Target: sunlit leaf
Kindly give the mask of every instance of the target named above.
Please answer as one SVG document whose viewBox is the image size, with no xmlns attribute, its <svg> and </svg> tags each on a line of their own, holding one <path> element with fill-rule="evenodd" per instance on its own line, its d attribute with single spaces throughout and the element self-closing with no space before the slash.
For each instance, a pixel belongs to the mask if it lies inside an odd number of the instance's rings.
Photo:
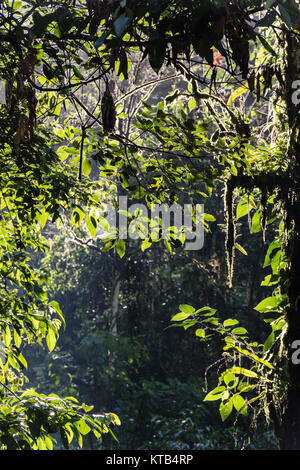
<svg viewBox="0 0 300 470">
<path fill-rule="evenodd" d="M 214 401 L 218 400 L 222 398 L 226 389 L 224 386 L 219 386 L 221 387 L 217 387 L 211 391 L 205 396 L 204 401 Z"/>
</svg>

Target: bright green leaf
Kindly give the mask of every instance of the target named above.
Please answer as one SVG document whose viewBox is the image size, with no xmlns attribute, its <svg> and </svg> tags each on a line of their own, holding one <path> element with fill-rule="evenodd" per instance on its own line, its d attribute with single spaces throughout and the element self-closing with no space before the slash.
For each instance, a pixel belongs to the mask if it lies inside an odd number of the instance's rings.
<svg viewBox="0 0 300 470">
<path fill-rule="evenodd" d="M 208 393 L 204 399 L 204 401 L 214 401 L 218 400 L 222 398 L 226 389 L 224 386 L 218 386 L 220 387 L 216 387 L 215 389 Z"/>
<path fill-rule="evenodd" d="M 233 405 L 232 400 L 230 400 L 226 402 L 221 402 L 220 405 L 219 410 L 221 418 L 223 422 L 229 417 L 232 411 L 233 407 Z"/>
<path fill-rule="evenodd" d="M 85 176 L 88 176 L 90 174 L 92 167 L 91 162 L 88 158 L 84 158 L 82 164 L 82 171 Z"/>
<path fill-rule="evenodd" d="M 247 251 L 240 245 L 241 244 L 235 243 L 235 247 L 242 253 L 245 255 L 247 255 Z"/>
<path fill-rule="evenodd" d="M 49 351 L 52 352 L 55 347 L 57 340 L 57 338 L 55 332 L 51 329 L 53 328 L 49 328 L 46 337 L 46 341 Z"/>
<path fill-rule="evenodd" d="M 247 330 L 245 328 L 239 327 L 237 328 L 236 328 L 232 330 L 232 334 L 241 335 L 247 334 Z"/>
<path fill-rule="evenodd" d="M 116 244 L 116 248 L 117 252 L 120 257 L 120 259 L 121 257 L 122 259 L 125 254 L 126 249 L 124 241 L 121 239 L 120 238 Z"/>
<path fill-rule="evenodd" d="M 205 330 L 203 329 L 197 329 L 195 333 L 196 335 L 197 336 L 203 338 L 205 338 Z"/>
<path fill-rule="evenodd" d="M 261 313 L 265 313 L 277 310 L 281 302 L 281 298 L 279 297 L 272 296 L 266 298 L 258 304 L 255 308 L 255 310 L 259 311 Z"/>
<path fill-rule="evenodd" d="M 275 341 L 275 335 L 273 330 L 266 340 L 264 344 L 263 351 L 265 352 L 269 350 L 273 345 Z"/>
<path fill-rule="evenodd" d="M 173 321 L 181 321 L 186 319 L 192 314 L 186 313 L 180 312 L 182 313 L 179 313 L 175 315 L 170 319 Z"/>
<path fill-rule="evenodd" d="M 179 307 L 180 311 L 186 313 L 191 314 L 195 312 L 195 308 L 190 305 L 184 304 L 183 304 L 179 305 Z"/>
<path fill-rule="evenodd" d="M 234 408 L 240 413 L 245 414 L 246 410 L 245 405 L 245 401 L 243 397 L 241 395 L 237 394 L 233 396 L 232 400 Z"/>
<path fill-rule="evenodd" d="M 232 326 L 239 323 L 238 320 L 232 319 L 228 319 L 223 322 L 223 326 L 226 327 Z"/>
<path fill-rule="evenodd" d="M 93 238 L 96 236 L 97 227 L 97 223 L 96 219 L 92 216 L 89 216 L 89 214 L 86 218 L 86 225 L 90 233 Z"/>
</svg>

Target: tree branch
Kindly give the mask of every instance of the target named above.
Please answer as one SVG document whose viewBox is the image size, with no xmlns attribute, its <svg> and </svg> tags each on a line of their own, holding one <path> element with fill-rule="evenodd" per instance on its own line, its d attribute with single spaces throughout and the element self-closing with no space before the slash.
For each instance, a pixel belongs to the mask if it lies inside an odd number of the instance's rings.
<svg viewBox="0 0 300 470">
<path fill-rule="evenodd" d="M 110 69 L 108 69 L 108 70 L 95 77 L 75 83 L 70 83 L 66 85 L 62 85 L 57 87 L 44 87 L 40 85 L 38 85 L 30 78 L 28 78 L 28 82 L 36 89 L 43 92 L 47 91 L 54 92 L 63 91 L 68 89 L 71 88 L 83 86 L 96 81 L 102 78 L 108 73 L 109 73 Z"/>
</svg>

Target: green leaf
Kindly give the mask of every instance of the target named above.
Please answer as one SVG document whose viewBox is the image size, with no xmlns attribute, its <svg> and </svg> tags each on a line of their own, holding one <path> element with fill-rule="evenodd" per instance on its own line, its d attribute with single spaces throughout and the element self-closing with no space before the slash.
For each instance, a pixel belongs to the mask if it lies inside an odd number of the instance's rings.
<svg viewBox="0 0 300 470">
<path fill-rule="evenodd" d="M 90 174 L 92 167 L 91 161 L 87 158 L 84 158 L 82 164 L 82 171 L 85 176 L 88 176 Z"/>
<path fill-rule="evenodd" d="M 281 250 L 282 245 L 281 241 L 277 241 L 275 240 L 269 245 L 263 266 L 264 268 L 270 265 L 272 259 L 277 252 Z"/>
<path fill-rule="evenodd" d="M 243 349 L 237 346 L 233 346 L 234 350 L 258 363 L 264 364 L 267 367 L 271 369 L 274 369 L 274 366 L 273 366 L 268 362 L 263 359 L 262 359 L 255 354 L 252 353 L 245 349 Z"/>
<path fill-rule="evenodd" d="M 248 255 L 247 251 L 239 244 L 237 243 L 235 243 L 235 247 L 242 253 L 245 255 Z"/>
<path fill-rule="evenodd" d="M 66 325 L 65 320 L 65 319 L 58 303 L 59 302 L 52 300 L 54 301 L 49 302 L 49 306 L 54 309 L 57 314 L 62 322 L 65 328 Z"/>
<path fill-rule="evenodd" d="M 223 326 L 226 327 L 232 326 L 239 323 L 239 321 L 234 319 L 228 319 L 223 322 Z"/>
<path fill-rule="evenodd" d="M 131 19 L 124 14 L 123 14 L 117 18 L 114 22 L 113 25 L 115 32 L 118 37 L 121 37 L 129 25 L 130 25 Z"/>
<path fill-rule="evenodd" d="M 257 396 L 253 398 L 248 401 L 248 404 L 252 403 L 258 400 L 260 400 L 265 397 L 266 393 L 266 391 L 261 392 L 258 396 Z"/>
<path fill-rule="evenodd" d="M 150 247 L 151 247 L 152 243 L 148 240 L 150 239 L 147 239 L 143 240 L 143 241 L 141 245 L 141 249 L 143 252 Z"/>
<path fill-rule="evenodd" d="M 213 221 L 217 220 L 216 219 L 213 215 L 205 213 L 204 214 L 204 220 L 213 222 Z"/>
<path fill-rule="evenodd" d="M 265 313 L 277 310 L 281 302 L 281 298 L 279 297 L 278 297 L 273 296 L 266 298 L 258 304 L 255 308 L 255 310 L 259 311 L 261 313 Z"/>
<path fill-rule="evenodd" d="M 181 321 L 186 319 L 192 314 L 186 313 L 181 312 L 175 315 L 171 318 L 171 321 Z"/>
<path fill-rule="evenodd" d="M 203 329 L 197 329 L 195 333 L 196 335 L 197 336 L 203 338 L 205 338 L 205 330 Z"/>
<path fill-rule="evenodd" d="M 93 238 L 96 236 L 97 228 L 97 222 L 93 216 L 89 216 L 89 214 L 86 218 L 86 225 L 90 233 Z"/>
<path fill-rule="evenodd" d="M 57 337 L 55 333 L 52 328 L 49 328 L 46 337 L 46 341 L 49 351 L 52 352 L 55 347 L 57 341 Z"/>
<path fill-rule="evenodd" d="M 164 62 L 166 51 L 166 44 L 162 41 L 157 41 L 159 42 L 150 43 L 149 48 L 149 62 L 153 70 L 157 73 L 158 73 L 162 66 Z"/>
<path fill-rule="evenodd" d="M 78 68 L 78 66 L 77 68 L 74 64 L 72 68 L 73 68 L 74 75 L 81 80 L 85 79 L 84 78 L 84 77 Z"/>
<path fill-rule="evenodd" d="M 43 64 L 43 72 L 45 76 L 48 80 L 52 80 L 55 76 L 55 72 L 53 68 L 48 64 Z"/>
<path fill-rule="evenodd" d="M 172 248 L 170 243 L 168 239 L 165 238 L 164 241 L 164 243 L 166 247 L 171 255 L 173 254 L 172 252 Z"/>
<path fill-rule="evenodd" d="M 220 387 L 216 387 L 215 389 L 208 393 L 204 399 L 204 401 L 215 401 L 221 399 L 224 394 L 224 393 L 226 390 L 227 389 L 223 386 L 218 386 Z"/>
<path fill-rule="evenodd" d="M 183 326 L 185 330 L 186 330 L 192 326 L 196 325 L 197 324 L 197 320 L 187 320 L 186 322 L 185 320 Z"/>
<path fill-rule="evenodd" d="M 179 304 L 179 308 L 181 312 L 188 313 L 189 315 L 195 312 L 195 308 L 190 305 L 185 304 L 181 304 L 180 306 Z"/>
<path fill-rule="evenodd" d="M 192 111 L 197 105 L 197 103 L 195 99 L 193 98 L 192 98 L 188 101 L 188 105 L 189 111 Z"/>
<path fill-rule="evenodd" d="M 248 369 L 240 367 L 235 366 L 231 368 L 228 370 L 234 374 L 239 374 L 243 375 L 247 377 L 253 378 L 257 378 L 259 377 L 257 373 Z"/>
<path fill-rule="evenodd" d="M 222 421 L 223 422 L 229 417 L 232 411 L 233 407 L 233 405 L 232 400 L 230 400 L 225 403 L 226 402 L 221 402 L 220 405 L 219 410 Z"/>
<path fill-rule="evenodd" d="M 94 406 L 92 405 L 88 405 L 84 403 L 82 403 L 82 407 L 85 412 L 87 413 L 93 410 L 94 408 Z"/>
<path fill-rule="evenodd" d="M 81 420 L 75 423 L 76 427 L 81 434 L 84 435 L 88 434 L 91 430 L 91 429 L 82 418 Z"/>
<path fill-rule="evenodd" d="M 234 91 L 229 98 L 227 104 L 230 108 L 232 106 L 233 102 L 243 94 L 247 92 L 249 92 L 249 86 L 247 85 L 243 85 L 243 86 L 235 90 Z"/>
<path fill-rule="evenodd" d="M 280 13 L 282 19 L 286 25 L 290 28 L 292 28 L 292 23 L 291 18 L 288 12 L 284 7 L 283 5 L 279 3 L 278 6 Z"/>
<path fill-rule="evenodd" d="M 16 10 L 20 9 L 22 6 L 22 1 L 18 0 L 15 0 L 14 4 L 13 2 L 13 9 Z"/>
<path fill-rule="evenodd" d="M 20 347 L 22 343 L 22 338 L 15 329 L 14 332 L 14 342 L 16 347 L 19 348 L 20 348 Z"/>
<path fill-rule="evenodd" d="M 277 57 L 277 55 L 273 48 L 270 45 L 261 34 L 257 33 L 257 35 L 262 44 L 266 50 L 272 54 L 273 56 Z"/>
<path fill-rule="evenodd" d="M 60 435 L 62 443 L 64 447 L 64 448 L 68 450 L 69 448 L 69 444 L 67 431 L 64 429 L 66 428 L 60 427 Z"/>
<path fill-rule="evenodd" d="M 270 26 L 275 22 L 277 15 L 275 10 L 271 10 L 273 11 L 268 12 L 264 17 L 259 20 L 256 24 L 257 27 L 266 27 Z"/>
<path fill-rule="evenodd" d="M 107 32 L 105 32 L 95 41 L 94 46 L 97 49 L 102 46 L 109 35 L 110 34 L 108 30 Z"/>
<path fill-rule="evenodd" d="M 3 338 L 5 346 L 9 347 L 10 346 L 12 337 L 10 329 L 8 325 L 4 325 L 6 326 L 3 329 Z"/>
<path fill-rule="evenodd" d="M 273 330 L 266 340 L 264 344 L 263 351 L 265 352 L 269 350 L 273 345 L 275 341 L 275 335 Z"/>
<path fill-rule="evenodd" d="M 233 347 L 237 341 L 236 339 L 230 336 L 226 336 L 228 337 L 225 337 L 225 342 L 227 346 L 224 347 L 228 349 Z M 229 346 L 229 348 L 226 347 Z"/>
<path fill-rule="evenodd" d="M 20 363 L 22 367 L 26 368 L 28 367 L 27 362 L 23 355 L 21 354 L 23 353 L 19 353 L 17 357 L 18 362 Z"/>
<path fill-rule="evenodd" d="M 72 225 L 77 225 L 78 227 L 81 223 L 83 219 L 85 214 L 84 213 L 80 208 L 76 208 L 73 212 L 71 217 L 71 221 Z"/>
<path fill-rule="evenodd" d="M 261 213 L 259 209 L 258 211 L 256 211 L 252 219 L 251 229 L 251 233 L 256 233 L 260 231 L 261 231 L 261 222 L 260 224 L 261 217 Z"/>
<path fill-rule="evenodd" d="M 225 385 L 230 388 L 234 388 L 237 384 L 238 382 L 238 378 L 231 372 L 226 372 L 223 378 Z"/>
<path fill-rule="evenodd" d="M 38 36 L 42 36 L 44 33 L 47 27 L 51 22 L 55 21 L 56 17 L 55 13 L 51 13 L 43 16 L 38 12 L 37 11 L 33 13 L 33 18 L 34 24 L 32 28 L 33 32 Z"/>
<path fill-rule="evenodd" d="M 249 205 L 248 202 L 244 201 L 245 200 L 240 200 L 237 206 L 236 213 L 236 218 L 238 219 L 248 214 L 251 209 L 250 203 Z"/>
<path fill-rule="evenodd" d="M 197 310 L 195 313 L 200 313 L 202 317 L 203 316 L 205 317 L 212 316 L 216 313 L 216 309 L 214 309 L 210 307 L 207 306 Z"/>
<path fill-rule="evenodd" d="M 121 421 L 118 415 L 114 413 L 110 413 L 111 418 L 112 416 L 112 421 L 115 425 L 119 426 L 121 425 Z"/>
<path fill-rule="evenodd" d="M 279 277 L 280 276 L 271 274 L 267 276 L 266 276 L 264 280 L 263 282 L 262 280 L 261 286 L 270 286 L 275 285 L 279 283 Z"/>
<path fill-rule="evenodd" d="M 102 251 L 105 252 L 109 251 L 111 249 L 116 245 L 116 241 L 115 240 L 111 240 L 109 241 L 103 246 Z"/>
<path fill-rule="evenodd" d="M 280 251 L 277 251 L 277 252 L 272 259 L 271 262 L 272 273 L 275 274 L 280 274 L 280 272 L 281 268 L 285 266 L 285 258 L 284 254 Z"/>
<path fill-rule="evenodd" d="M 232 330 L 232 334 L 241 335 L 247 334 L 247 330 L 245 328 L 239 327 L 240 328 L 236 328 Z"/>
<path fill-rule="evenodd" d="M 209 65 L 213 66 L 214 59 L 213 58 L 213 51 L 211 46 L 207 40 L 208 39 L 204 38 L 199 40 L 198 39 L 194 40 L 193 45 L 195 52 L 201 57 L 206 59 Z"/>
<path fill-rule="evenodd" d="M 233 405 L 236 410 L 237 411 L 242 414 L 246 414 L 245 400 L 244 399 L 241 395 L 237 394 L 235 395 L 234 395 L 232 399 Z"/>
<path fill-rule="evenodd" d="M 116 244 L 116 249 L 118 254 L 120 258 L 124 258 L 123 257 L 125 254 L 126 249 L 124 241 L 121 239 L 120 238 Z"/>
</svg>

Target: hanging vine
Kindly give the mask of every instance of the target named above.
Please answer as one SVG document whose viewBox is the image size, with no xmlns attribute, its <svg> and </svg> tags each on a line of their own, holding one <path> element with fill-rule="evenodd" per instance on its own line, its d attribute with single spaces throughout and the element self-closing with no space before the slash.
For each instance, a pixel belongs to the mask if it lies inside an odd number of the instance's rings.
<svg viewBox="0 0 300 470">
<path fill-rule="evenodd" d="M 228 282 L 230 289 L 232 286 L 233 273 L 234 259 L 235 237 L 235 229 L 233 209 L 234 197 L 233 193 L 234 187 L 231 180 L 228 180 L 226 184 L 224 199 L 225 205 L 225 209 L 226 231 L 226 244 L 225 242 L 227 260 L 228 278 Z"/>
</svg>

